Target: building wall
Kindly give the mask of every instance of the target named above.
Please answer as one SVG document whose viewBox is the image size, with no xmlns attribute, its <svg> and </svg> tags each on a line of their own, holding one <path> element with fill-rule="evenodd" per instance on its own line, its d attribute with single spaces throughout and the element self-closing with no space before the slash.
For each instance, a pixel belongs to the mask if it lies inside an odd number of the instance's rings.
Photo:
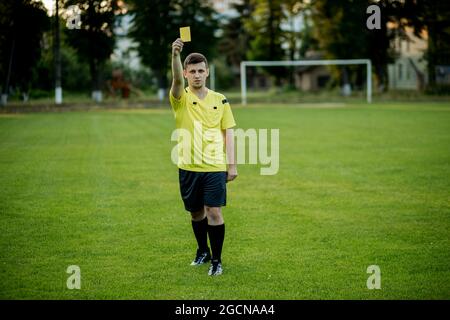
<svg viewBox="0 0 450 320">
<path fill-rule="evenodd" d="M 330 72 L 326 67 L 322 66 L 316 66 L 318 67 L 311 68 L 306 71 L 301 73 L 297 73 L 295 79 L 295 83 L 297 88 L 303 91 L 315 91 L 321 89 L 319 85 L 319 77 L 325 77 L 330 78 Z"/>
<path fill-rule="evenodd" d="M 388 71 L 389 85 L 391 89 L 419 90 L 423 88 L 427 81 L 427 66 L 426 61 L 422 58 L 427 48 L 427 37 L 426 33 L 423 33 L 421 38 L 414 36 L 412 29 L 406 29 L 406 34 L 410 40 L 406 40 L 399 37 L 394 42 L 398 57 L 393 64 L 388 64 Z"/>
<path fill-rule="evenodd" d="M 395 63 L 388 66 L 389 83 L 390 88 L 395 89 L 415 90 L 422 89 L 421 87 L 427 81 L 426 76 L 426 64 L 420 56 L 419 57 L 401 57 L 396 59 Z M 423 76 L 423 80 L 419 79 Z M 413 63 L 416 67 L 414 69 Z M 418 74 L 417 69 L 419 72 Z"/>
</svg>

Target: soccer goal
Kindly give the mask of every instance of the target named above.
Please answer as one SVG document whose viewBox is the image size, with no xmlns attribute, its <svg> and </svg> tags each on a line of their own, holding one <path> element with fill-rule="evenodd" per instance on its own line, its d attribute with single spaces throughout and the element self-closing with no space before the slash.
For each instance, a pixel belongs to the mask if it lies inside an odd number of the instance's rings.
<svg viewBox="0 0 450 320">
<path fill-rule="evenodd" d="M 242 61 L 240 65 L 241 83 L 241 100 L 243 105 L 247 105 L 247 88 L 246 69 L 247 67 L 270 66 L 312 66 L 335 65 L 366 65 L 366 77 L 367 75 L 366 88 L 367 102 L 371 104 L 372 98 L 372 69 L 371 60 L 367 59 L 340 59 L 338 60 L 306 60 L 284 61 Z"/>
</svg>

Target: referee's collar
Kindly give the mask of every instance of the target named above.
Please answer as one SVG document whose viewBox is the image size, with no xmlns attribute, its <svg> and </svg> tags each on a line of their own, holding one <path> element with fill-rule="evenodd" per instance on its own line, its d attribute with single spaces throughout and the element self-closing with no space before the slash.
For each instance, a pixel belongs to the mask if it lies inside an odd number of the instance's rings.
<svg viewBox="0 0 450 320">
<path fill-rule="evenodd" d="M 201 101 L 203 101 L 207 98 L 211 91 L 210 89 L 205 86 L 205 87 L 207 90 L 207 92 L 203 99 L 202 99 L 195 94 L 190 88 L 188 85 L 185 89 L 187 93 L 191 93 L 193 95 L 198 99 Z"/>
</svg>

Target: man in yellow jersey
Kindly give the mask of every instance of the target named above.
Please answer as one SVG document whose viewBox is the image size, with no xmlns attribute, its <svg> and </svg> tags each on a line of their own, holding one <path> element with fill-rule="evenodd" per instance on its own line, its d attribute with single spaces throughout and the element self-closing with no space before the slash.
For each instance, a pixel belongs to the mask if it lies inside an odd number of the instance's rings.
<svg viewBox="0 0 450 320">
<path fill-rule="evenodd" d="M 223 271 L 221 260 L 221 255 L 225 232 L 225 227 L 221 207 L 226 205 L 226 182 L 234 180 L 238 176 L 235 162 L 233 132 L 231 128 L 236 125 L 233 116 L 230 105 L 224 95 L 218 93 L 208 89 L 205 85 L 209 72 L 207 59 L 201 53 L 192 53 L 187 56 L 182 66 L 180 54 L 184 45 L 180 38 L 172 43 L 172 70 L 173 80 L 170 92 L 170 102 L 176 119 L 176 128 L 190 133 L 189 137 L 195 137 L 186 145 L 191 146 L 189 153 L 178 158 L 180 192 L 186 210 L 191 213 L 193 231 L 197 241 L 198 246 L 196 255 L 191 265 L 201 265 L 211 260 L 208 275 L 220 275 Z M 188 87 L 184 88 L 184 77 L 188 82 Z M 209 234 L 211 253 L 207 240 Z"/>
</svg>

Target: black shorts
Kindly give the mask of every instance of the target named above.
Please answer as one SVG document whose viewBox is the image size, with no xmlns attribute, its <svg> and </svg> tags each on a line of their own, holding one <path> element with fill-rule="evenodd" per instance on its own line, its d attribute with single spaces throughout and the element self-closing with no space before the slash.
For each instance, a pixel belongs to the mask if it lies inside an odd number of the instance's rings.
<svg viewBox="0 0 450 320">
<path fill-rule="evenodd" d="M 195 212 L 201 210 L 205 205 L 211 207 L 217 207 L 226 206 L 226 184 L 227 172 L 196 172 L 179 169 L 179 180 L 181 196 L 186 210 L 190 212 Z"/>
</svg>

